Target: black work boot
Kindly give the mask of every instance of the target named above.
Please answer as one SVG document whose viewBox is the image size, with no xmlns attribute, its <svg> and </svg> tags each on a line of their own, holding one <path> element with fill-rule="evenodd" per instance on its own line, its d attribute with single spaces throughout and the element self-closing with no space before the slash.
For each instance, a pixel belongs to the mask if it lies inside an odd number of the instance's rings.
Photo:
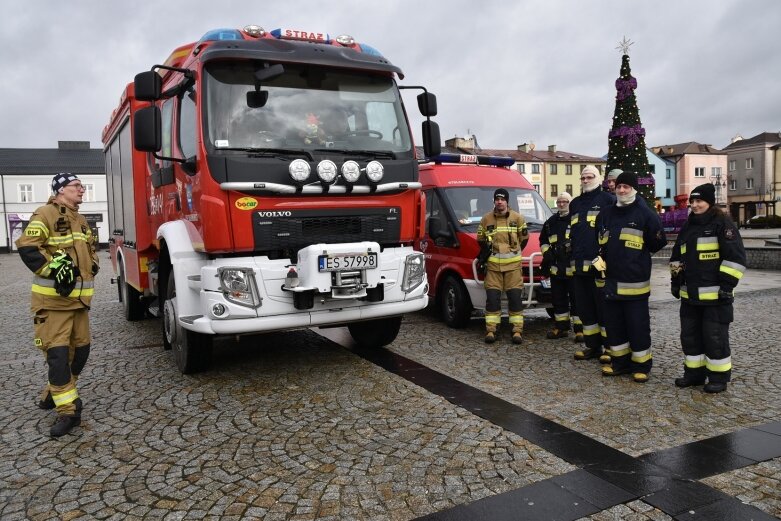
<svg viewBox="0 0 781 521">
<path fill-rule="evenodd" d="M 53 437 L 60 437 L 72 431 L 72 429 L 79 425 L 82 417 L 74 415 L 59 415 L 55 423 L 50 430 L 50 435 Z"/>
<path fill-rule="evenodd" d="M 546 337 L 548 339 L 556 339 L 563 338 L 567 337 L 569 333 L 567 330 L 561 329 L 554 327 L 551 331 L 547 332 Z"/>
<path fill-rule="evenodd" d="M 514 332 L 512 336 L 512 340 L 513 344 L 521 344 L 522 342 L 522 334 L 519 332 Z"/>
<path fill-rule="evenodd" d="M 700 377 L 689 374 L 686 374 L 682 377 L 675 379 L 675 384 L 677 387 L 684 388 L 686 387 L 703 385 L 705 382 L 705 376 Z"/>
<path fill-rule="evenodd" d="M 703 390 L 707 393 L 719 393 L 725 391 L 727 387 L 727 382 L 709 382 L 705 385 Z"/>
<path fill-rule="evenodd" d="M 37 402 L 37 406 L 41 409 L 46 410 L 50 410 L 55 408 L 55 406 L 51 393 L 47 393 L 46 398 Z"/>
<path fill-rule="evenodd" d="M 494 332 L 487 332 L 484 339 L 485 343 L 490 344 L 494 343 L 496 340 L 496 336 Z"/>
</svg>

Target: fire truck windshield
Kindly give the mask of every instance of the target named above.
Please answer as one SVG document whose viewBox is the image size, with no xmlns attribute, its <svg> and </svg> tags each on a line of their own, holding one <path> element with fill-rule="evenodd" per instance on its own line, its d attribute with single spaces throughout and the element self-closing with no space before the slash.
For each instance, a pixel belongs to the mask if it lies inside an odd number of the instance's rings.
<svg viewBox="0 0 781 521">
<path fill-rule="evenodd" d="M 493 209 L 493 194 L 496 187 L 475 187 L 471 186 L 447 188 L 443 190 L 445 196 L 459 224 L 468 232 L 476 232 L 479 223 L 483 215 Z M 539 194 L 534 190 L 518 188 L 507 188 L 510 196 L 509 207 L 519 212 L 525 219 L 530 230 L 540 229 L 542 225 L 552 214 L 551 210 Z"/>
<path fill-rule="evenodd" d="M 254 62 L 218 62 L 208 63 L 205 69 L 206 133 L 211 150 L 307 150 L 330 149 L 348 154 L 353 151 L 359 154 L 378 152 L 390 157 L 413 156 L 410 134 L 396 85 L 391 77 L 293 64 L 284 64 L 284 73 L 256 85 L 255 72 L 262 66 Z"/>
</svg>

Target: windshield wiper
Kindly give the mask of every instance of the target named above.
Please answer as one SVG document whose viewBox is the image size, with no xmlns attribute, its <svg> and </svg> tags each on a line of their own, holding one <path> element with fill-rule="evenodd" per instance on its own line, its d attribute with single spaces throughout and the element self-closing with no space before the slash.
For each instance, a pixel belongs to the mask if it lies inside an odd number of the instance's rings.
<svg viewBox="0 0 781 521">
<path fill-rule="evenodd" d="M 396 159 L 397 157 L 395 152 L 380 150 L 360 150 L 346 149 L 324 148 L 313 149 L 314 152 L 331 153 L 337 153 L 347 155 L 369 156 Z"/>
<path fill-rule="evenodd" d="M 242 151 L 250 153 L 252 157 L 278 157 L 282 156 L 285 157 L 293 155 L 302 155 L 311 161 L 315 160 L 310 152 L 302 149 L 264 148 L 250 147 L 222 147 L 216 150 Z"/>
</svg>

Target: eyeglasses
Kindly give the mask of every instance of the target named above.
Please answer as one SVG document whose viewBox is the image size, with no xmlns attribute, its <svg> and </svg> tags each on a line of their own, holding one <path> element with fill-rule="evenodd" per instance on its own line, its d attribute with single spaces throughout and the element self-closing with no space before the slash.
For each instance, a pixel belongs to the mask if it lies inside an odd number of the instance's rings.
<svg viewBox="0 0 781 521">
<path fill-rule="evenodd" d="M 75 188 L 78 191 L 82 191 L 86 190 L 84 186 L 80 183 L 73 183 L 66 185 L 66 188 L 69 187 Z"/>
<path fill-rule="evenodd" d="M 589 181 L 595 179 L 595 176 L 583 176 L 579 178 L 583 181 Z"/>
</svg>

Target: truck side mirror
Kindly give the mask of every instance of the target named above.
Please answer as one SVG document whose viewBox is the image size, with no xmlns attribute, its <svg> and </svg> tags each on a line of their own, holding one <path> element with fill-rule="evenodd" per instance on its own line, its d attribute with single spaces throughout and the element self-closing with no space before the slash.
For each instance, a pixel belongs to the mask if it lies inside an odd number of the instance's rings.
<svg viewBox="0 0 781 521">
<path fill-rule="evenodd" d="M 423 116 L 429 117 L 436 116 L 437 112 L 437 106 L 436 97 L 433 93 L 425 92 L 418 95 L 417 98 L 418 105 L 420 112 Z"/>
<path fill-rule="evenodd" d="M 153 152 L 159 152 L 162 146 L 161 115 L 159 107 L 154 105 L 137 110 L 133 118 L 133 134 L 134 146 L 138 151 Z"/>
<path fill-rule="evenodd" d="M 422 123 L 422 136 L 424 152 L 425 156 L 429 158 L 440 154 L 441 150 L 440 131 L 437 123 L 433 121 L 427 120 Z"/>
<path fill-rule="evenodd" d="M 155 101 L 161 98 L 162 80 L 159 74 L 155 71 L 146 71 L 136 75 L 134 81 L 134 90 L 136 99 L 143 101 Z"/>
</svg>

